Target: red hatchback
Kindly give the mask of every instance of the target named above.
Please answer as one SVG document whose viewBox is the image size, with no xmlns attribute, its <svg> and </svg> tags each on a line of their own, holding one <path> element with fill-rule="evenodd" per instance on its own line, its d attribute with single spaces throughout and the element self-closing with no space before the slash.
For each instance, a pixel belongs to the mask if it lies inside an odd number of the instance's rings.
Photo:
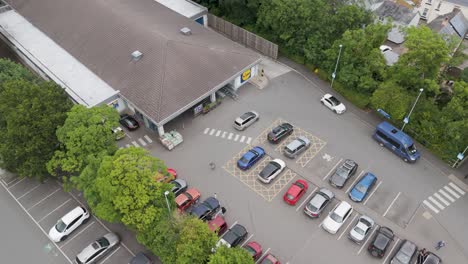
<svg viewBox="0 0 468 264">
<path fill-rule="evenodd" d="M 307 192 L 308 186 L 307 182 L 301 179 L 299 179 L 291 185 L 287 192 L 284 194 L 283 198 L 285 202 L 291 205 L 295 205 L 300 198 Z"/>
<path fill-rule="evenodd" d="M 264 258 L 263 258 L 259 264 L 281 264 L 279 260 L 273 255 L 271 254 L 266 255 Z"/>
<path fill-rule="evenodd" d="M 175 202 L 179 210 L 184 211 L 192 205 L 198 201 L 201 195 L 199 191 L 197 189 L 193 188 L 189 188 L 183 193 L 182 193 L 175 198 Z"/>
<path fill-rule="evenodd" d="M 254 261 L 258 260 L 262 254 L 262 249 L 261 245 L 256 242 L 252 242 L 254 241 L 250 242 L 245 246 L 244 245 L 244 249 L 246 249 L 252 257 L 253 257 Z"/>
</svg>

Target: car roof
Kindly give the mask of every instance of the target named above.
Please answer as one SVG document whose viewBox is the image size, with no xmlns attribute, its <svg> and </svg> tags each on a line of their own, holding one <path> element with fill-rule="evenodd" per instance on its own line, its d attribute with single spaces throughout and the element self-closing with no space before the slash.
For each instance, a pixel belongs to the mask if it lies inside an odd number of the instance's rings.
<svg viewBox="0 0 468 264">
<path fill-rule="evenodd" d="M 307 142 L 310 142 L 307 138 L 303 137 L 299 137 L 295 139 L 286 146 L 289 149 L 293 150 L 299 147 L 300 145 L 307 144 Z M 302 140 L 299 140 L 300 139 Z"/>
<path fill-rule="evenodd" d="M 376 180 L 376 176 L 374 174 L 370 173 L 366 173 L 359 182 L 360 183 L 369 185 L 370 184 L 375 180 Z"/>
<path fill-rule="evenodd" d="M 63 222 L 68 225 L 69 223 L 75 219 L 80 215 L 84 213 L 86 211 L 80 206 L 78 206 L 76 207 L 61 218 L 62 222 Z"/>
<path fill-rule="evenodd" d="M 400 249 L 400 251 L 404 252 L 405 254 L 411 256 L 409 255 L 413 254 L 417 247 L 414 243 L 408 240 L 405 240 L 402 245 Z"/>
<path fill-rule="evenodd" d="M 240 236 L 246 233 L 247 233 L 247 231 L 245 227 L 239 224 L 234 225 L 231 229 L 234 232 Z"/>
<path fill-rule="evenodd" d="M 195 188 L 188 188 L 185 192 L 189 194 L 194 198 L 198 197 L 202 194 Z"/>
<path fill-rule="evenodd" d="M 209 227 L 213 232 L 217 229 L 221 227 L 222 225 L 226 224 L 225 218 L 220 215 L 218 215 L 213 219 L 208 222 Z"/>
<path fill-rule="evenodd" d="M 352 208 L 352 206 L 348 203 L 346 201 L 342 201 L 336 208 L 334 211 L 337 214 L 341 216 L 344 216 L 346 212 Z"/>
<path fill-rule="evenodd" d="M 385 121 L 384 121 L 377 125 L 377 129 L 386 132 L 387 135 L 390 135 L 396 139 L 401 142 L 407 147 L 413 144 L 414 143 L 412 139 L 406 134 L 389 123 Z"/>
<path fill-rule="evenodd" d="M 333 192 L 326 188 L 321 188 L 319 191 L 319 193 L 325 194 L 329 198 L 331 199 L 335 197 L 334 196 Z"/>
<path fill-rule="evenodd" d="M 218 200 L 214 197 L 208 197 L 203 203 L 207 205 L 211 208 L 215 208 L 219 207 L 220 204 Z"/>
<path fill-rule="evenodd" d="M 249 242 L 246 246 L 250 247 L 256 251 L 258 252 L 261 251 L 262 248 L 260 244 L 254 241 L 250 241 L 252 242 Z"/>
<path fill-rule="evenodd" d="M 301 188 L 295 184 L 296 182 L 292 184 L 288 190 L 287 193 L 292 195 L 295 196 L 303 189 Z M 301 182 L 300 184 L 302 184 Z"/>
<path fill-rule="evenodd" d="M 203 215 L 205 213 L 209 211 L 209 207 L 208 209 L 203 203 L 201 204 L 200 204 L 196 206 L 191 209 L 190 213 L 199 217 Z"/>
</svg>

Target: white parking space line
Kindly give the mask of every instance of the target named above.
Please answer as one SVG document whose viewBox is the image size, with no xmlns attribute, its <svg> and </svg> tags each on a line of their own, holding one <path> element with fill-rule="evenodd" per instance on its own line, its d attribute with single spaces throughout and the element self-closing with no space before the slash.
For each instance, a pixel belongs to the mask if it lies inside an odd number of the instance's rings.
<svg viewBox="0 0 468 264">
<path fill-rule="evenodd" d="M 231 140 L 234 134 L 232 133 L 230 133 L 228 137 L 228 140 Z"/>
<path fill-rule="evenodd" d="M 143 139 L 139 138 L 138 140 L 139 142 L 142 146 L 146 146 L 147 145 L 145 141 Z"/>
<path fill-rule="evenodd" d="M 449 185 L 462 195 L 466 194 L 465 193 L 465 192 L 452 182 L 450 182 Z"/>
<path fill-rule="evenodd" d="M 342 236 L 346 233 L 347 233 L 348 228 L 353 224 L 355 220 L 358 216 L 360 214 L 355 214 L 355 215 L 348 225 L 346 227 L 342 233 L 340 235 L 337 240 L 340 240 Z"/>
<path fill-rule="evenodd" d="M 84 227 L 78 232 L 73 235 L 72 237 L 68 237 L 64 243 L 60 245 L 60 248 L 63 248 L 65 246 L 71 241 L 82 233 L 95 223 L 95 221 L 92 221 L 91 223 Z"/>
<path fill-rule="evenodd" d="M 125 145 L 127 149 L 128 148 L 131 146 L 128 144 Z"/>
<path fill-rule="evenodd" d="M 207 134 L 209 132 L 210 128 L 205 128 L 204 133 L 205 134 Z"/>
<path fill-rule="evenodd" d="M 11 186 L 8 187 L 11 188 L 18 184 L 19 183 L 26 179 L 26 177 L 24 177 L 22 178 Z"/>
<path fill-rule="evenodd" d="M 241 143 L 244 142 L 244 141 L 246 137 L 244 136 L 242 136 L 240 140 Z"/>
<path fill-rule="evenodd" d="M 400 238 L 398 238 L 396 242 L 388 253 L 386 257 L 382 263 L 383 264 L 387 263 L 388 258 L 391 256 L 393 256 L 393 252 L 396 246 L 399 244 Z"/>
<path fill-rule="evenodd" d="M 342 161 L 343 159 L 342 157 L 333 167 L 325 176 L 322 180 L 325 181 L 337 167 Z"/>
<path fill-rule="evenodd" d="M 366 204 L 370 199 L 372 196 L 380 186 L 381 185 L 383 181 L 381 181 L 371 193 L 367 198 L 365 202 L 362 204 L 366 205 Z"/>
<path fill-rule="evenodd" d="M 391 203 L 388 207 L 384 214 L 383 213 L 383 217 L 385 217 L 387 213 L 388 213 L 390 209 L 396 201 L 401 194 L 401 192 L 399 192 Z"/>
<path fill-rule="evenodd" d="M 261 256 L 255 263 L 259 263 L 263 258 L 264 257 L 266 256 L 271 249 L 272 248 L 268 248 Z"/>
<path fill-rule="evenodd" d="M 375 225 L 373 229 L 369 235 L 366 239 L 364 243 L 363 243 L 361 247 L 357 253 L 357 255 L 359 255 L 368 242 L 371 237 L 373 237 L 374 234 L 379 227 L 378 225 Z"/>
<path fill-rule="evenodd" d="M 34 187 L 16 199 L 18 199 L 18 200 L 22 198 L 30 193 L 36 189 L 41 186 L 41 183 L 38 184 Z"/>
<path fill-rule="evenodd" d="M 437 193 L 432 194 L 439 200 L 447 206 L 448 206 L 451 204 L 448 202 Z"/>
<path fill-rule="evenodd" d="M 436 214 L 439 213 L 439 210 L 437 209 L 431 204 L 426 200 L 423 201 L 424 205 L 425 205 L 430 209 L 436 213 Z"/>
<path fill-rule="evenodd" d="M 452 202 L 456 202 L 454 201 L 456 200 L 449 195 L 442 189 L 440 189 L 439 192 L 440 193 Z"/>
<path fill-rule="evenodd" d="M 209 136 L 210 134 L 210 136 L 214 134 L 216 130 L 215 129 L 211 129 Z"/>
<path fill-rule="evenodd" d="M 226 137 L 227 133 L 228 132 L 223 131 L 225 132 L 223 132 L 221 137 L 224 138 Z"/>
<path fill-rule="evenodd" d="M 428 199 L 438 207 L 442 210 L 446 208 L 431 196 L 429 196 Z"/>
<path fill-rule="evenodd" d="M 252 140 L 252 137 L 248 137 L 247 142 L 245 143 L 250 144 Z"/>
<path fill-rule="evenodd" d="M 43 233 L 47 238 L 48 236 L 48 234 L 32 216 L 13 194 L 11 192 L 6 186 L 4 183 L 0 183 L 3 187 L 17 203 L 30 218 L 37 226 Z M 66 255 L 60 247 L 58 247 L 56 243 L 52 241 L 51 241 L 55 246 L 69 262 L 71 264 L 73 264 L 72 260 Z"/>
<path fill-rule="evenodd" d="M 41 203 L 48 198 L 60 190 L 62 189 L 60 187 L 53 192 L 48 195 L 39 201 L 31 207 L 26 210 L 30 210 Z"/>
<path fill-rule="evenodd" d="M 458 194 L 453 191 L 450 187 L 446 186 L 443 187 L 452 195 L 457 199 L 461 198 L 460 197 Z"/>
<path fill-rule="evenodd" d="M 130 142 L 136 147 L 140 147 L 138 143 L 135 141 Z"/>
<path fill-rule="evenodd" d="M 235 141 L 237 141 L 239 139 L 239 135 L 237 134 L 236 133 L 234 140 Z"/>
<path fill-rule="evenodd" d="M 238 221 L 236 221 L 228 228 L 230 229 L 238 223 Z"/>
<path fill-rule="evenodd" d="M 345 193 L 348 193 L 353 187 L 356 182 L 357 181 L 359 180 L 364 172 L 364 171 L 363 169 L 353 182 L 348 188 Z"/>
<path fill-rule="evenodd" d="M 241 247 L 243 247 L 254 235 L 255 234 L 251 234 L 242 244 Z"/>
<path fill-rule="evenodd" d="M 147 143 L 152 143 L 153 141 L 149 136 L 145 135 L 144 138 L 149 142 Z"/>
<path fill-rule="evenodd" d="M 66 204 L 70 201 L 71 201 L 71 198 L 70 198 L 63 203 L 47 214 L 39 220 L 37 221 L 40 222 L 46 218 L 54 212 Z"/>
<path fill-rule="evenodd" d="M 318 188 L 317 186 L 307 197 L 296 209 L 297 212 L 300 208 L 304 207 L 303 206 L 305 202 L 306 203 L 315 192 Z"/>
<path fill-rule="evenodd" d="M 120 246 L 118 247 L 110 254 L 99 263 L 102 264 L 108 260 L 112 255 L 120 249 Z"/>
<path fill-rule="evenodd" d="M 18 180 L 18 177 L 14 178 L 14 179 L 7 183 L 3 180 L 2 181 L 8 186 L 14 182 Z"/>
<path fill-rule="evenodd" d="M 219 137 L 222 131 L 220 130 L 218 130 L 215 136 L 218 137 Z"/>
</svg>

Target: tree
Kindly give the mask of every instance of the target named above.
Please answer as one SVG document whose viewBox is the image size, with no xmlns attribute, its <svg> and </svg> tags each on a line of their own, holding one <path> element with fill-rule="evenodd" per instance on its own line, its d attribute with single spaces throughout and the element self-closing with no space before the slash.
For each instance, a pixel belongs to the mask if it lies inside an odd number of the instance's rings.
<svg viewBox="0 0 468 264">
<path fill-rule="evenodd" d="M 27 69 L 21 65 L 12 61 L 8 59 L 0 58 L 0 93 L 1 91 L 1 87 L 4 82 L 14 80 L 22 80 L 32 82 L 37 82 L 41 79 L 38 78 Z"/>
<path fill-rule="evenodd" d="M 216 243 L 218 239 L 215 233 L 211 231 L 206 223 L 196 218 L 192 217 L 188 217 L 183 221 L 182 228 L 180 232 L 179 240 L 176 251 L 177 256 L 177 260 L 175 263 L 179 264 L 192 263 L 206 263 L 211 253 L 212 248 L 214 248 Z"/>
<path fill-rule="evenodd" d="M 253 264 L 255 263 L 252 257 L 245 249 L 237 247 L 232 248 L 228 248 L 224 246 L 222 246 L 216 250 L 215 254 L 211 255 L 208 264 L 229 264 L 234 263 Z"/>
<path fill-rule="evenodd" d="M 89 162 L 96 158 L 98 154 L 112 155 L 116 151 L 117 147 L 112 129 L 118 126 L 119 115 L 116 110 L 106 105 L 89 108 L 81 105 L 75 105 L 67 115 L 65 123 L 57 131 L 57 137 L 61 145 L 47 165 L 48 171 L 55 176 L 75 176 L 79 175 Z"/>
<path fill-rule="evenodd" d="M 1 83 L 0 92 L 0 163 L 2 167 L 23 177 L 34 177 L 42 179 L 47 175 L 46 164 L 53 154 L 58 142 L 55 132 L 58 127 L 63 124 L 67 113 L 72 105 L 62 88 L 51 82 L 38 81 L 34 83 L 24 80 L 11 80 Z M 23 70 L 12 63 L 0 59 L 0 68 L 5 67 L 5 62 L 14 68 L 0 74 L 1 79 L 33 78 Z"/>
<path fill-rule="evenodd" d="M 397 120 L 402 120 L 407 112 L 410 101 L 409 97 L 408 92 L 396 84 L 392 82 L 388 81 L 381 84 L 379 88 L 374 92 L 371 98 L 371 102 L 372 106 L 376 109 L 382 109 L 391 115 L 392 119 Z"/>
</svg>

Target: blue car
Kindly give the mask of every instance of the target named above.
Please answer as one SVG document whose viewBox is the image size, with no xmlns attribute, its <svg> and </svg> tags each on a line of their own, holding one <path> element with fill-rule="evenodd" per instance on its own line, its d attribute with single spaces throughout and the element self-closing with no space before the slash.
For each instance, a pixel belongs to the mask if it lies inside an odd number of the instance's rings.
<svg viewBox="0 0 468 264">
<path fill-rule="evenodd" d="M 265 155 L 265 153 L 264 149 L 258 146 L 257 146 L 252 149 L 251 149 L 247 152 L 237 161 L 237 165 L 240 169 L 245 170 L 249 169 Z"/>
<path fill-rule="evenodd" d="M 357 182 L 349 193 L 349 195 L 350 199 L 356 202 L 362 202 L 367 195 L 370 190 L 377 181 L 377 179 L 375 175 L 371 173 L 368 172 Z"/>
</svg>

